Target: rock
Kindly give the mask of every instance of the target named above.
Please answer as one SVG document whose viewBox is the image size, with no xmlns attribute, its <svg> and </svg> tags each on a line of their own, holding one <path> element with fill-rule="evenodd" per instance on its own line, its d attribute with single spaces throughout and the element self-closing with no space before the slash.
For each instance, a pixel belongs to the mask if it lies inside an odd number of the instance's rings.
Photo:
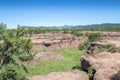
<svg viewBox="0 0 120 80">
<path fill-rule="evenodd" d="M 104 51 L 105 52 L 99 52 L 98 47 L 105 45 L 107 44 L 103 43 L 97 42 L 92 42 L 90 45 L 90 46 L 87 51 L 86 54 L 84 54 L 81 58 L 81 66 L 84 71 L 88 71 L 88 68 L 91 66 L 93 66 L 93 72 L 94 70 L 93 74 L 94 72 L 93 80 L 113 80 L 112 77 L 114 77 L 115 73 L 116 75 L 117 73 L 120 69 L 120 60 L 119 62 L 120 58 L 120 53 L 112 53 Z"/>
<path fill-rule="evenodd" d="M 85 72 L 77 70 L 72 70 L 74 71 L 66 72 L 53 72 L 49 74 L 44 76 L 40 75 L 30 77 L 30 80 L 89 80 L 89 78 L 87 74 Z"/>
<path fill-rule="evenodd" d="M 93 67 L 95 71 L 95 73 L 93 79 L 96 80 L 113 80 L 111 79 L 120 69 L 120 53 L 113 53 L 105 52 L 101 52 L 99 53 L 93 54 L 95 55 L 86 54 L 81 57 L 81 65 L 82 69 L 86 71 L 90 66 L 94 66 Z"/>
</svg>

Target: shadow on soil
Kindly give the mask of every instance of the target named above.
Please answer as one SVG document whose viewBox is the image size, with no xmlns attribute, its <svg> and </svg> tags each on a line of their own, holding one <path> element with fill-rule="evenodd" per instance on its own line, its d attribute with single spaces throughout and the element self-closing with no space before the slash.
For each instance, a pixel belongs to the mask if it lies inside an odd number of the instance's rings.
<svg viewBox="0 0 120 80">
<path fill-rule="evenodd" d="M 120 71 L 117 71 L 119 72 L 115 74 L 109 79 L 114 80 L 120 80 Z"/>
</svg>

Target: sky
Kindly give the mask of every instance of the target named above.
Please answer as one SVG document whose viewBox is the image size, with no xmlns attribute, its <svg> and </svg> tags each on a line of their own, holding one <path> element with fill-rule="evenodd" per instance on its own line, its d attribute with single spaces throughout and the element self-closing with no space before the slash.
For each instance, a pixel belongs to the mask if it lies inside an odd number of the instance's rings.
<svg viewBox="0 0 120 80">
<path fill-rule="evenodd" d="M 4 23 L 7 24 L 8 28 L 14 28 L 18 26 L 16 25 L 27 26 L 55 26 L 72 25 L 84 25 L 93 24 L 110 23 L 120 23 L 120 0 L 0 0 L 0 23 Z"/>
</svg>

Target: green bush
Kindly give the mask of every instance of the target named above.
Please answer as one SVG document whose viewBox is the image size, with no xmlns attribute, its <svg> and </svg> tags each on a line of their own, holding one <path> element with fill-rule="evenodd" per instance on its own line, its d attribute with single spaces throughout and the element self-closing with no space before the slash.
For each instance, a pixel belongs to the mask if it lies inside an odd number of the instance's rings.
<svg viewBox="0 0 120 80">
<path fill-rule="evenodd" d="M 99 33 L 92 33 L 88 34 L 88 40 L 91 42 L 95 41 L 101 38 L 101 34 Z"/>
<path fill-rule="evenodd" d="M 90 42 L 88 40 L 86 41 L 81 44 L 80 43 L 79 50 L 85 50 L 90 46 Z"/>
<path fill-rule="evenodd" d="M 92 80 L 92 79 L 94 75 L 93 66 L 90 66 L 88 69 L 88 75 L 90 80 Z"/>
<path fill-rule="evenodd" d="M 83 36 L 83 33 L 77 33 L 73 34 L 75 35 L 79 37 L 79 36 Z"/>
<path fill-rule="evenodd" d="M 0 61 L 1 61 L 0 68 L 0 80 L 29 80 L 24 77 L 26 76 L 22 76 L 19 71 L 19 69 L 16 69 L 22 65 L 24 71 L 28 72 L 26 68 L 22 63 L 23 60 L 25 60 L 23 61 L 28 60 L 32 58 L 33 57 L 32 54 L 32 49 L 31 51 L 32 47 L 31 40 L 29 39 L 25 39 L 22 37 L 23 35 L 18 34 L 19 32 L 23 33 L 17 29 L 17 30 L 11 32 L 11 31 L 8 33 L 1 36 L 3 38 L 1 38 L 3 42 L 3 43 L 0 44 L 0 58 L 1 56 Z M 12 34 L 12 35 L 9 34 L 13 33 Z"/>
<path fill-rule="evenodd" d="M 20 74 L 19 74 L 18 70 L 14 70 L 16 69 L 12 67 L 5 67 L 7 68 L 2 68 L 2 71 L 0 71 L 0 80 L 30 80 L 28 79 L 24 76 Z"/>
<path fill-rule="evenodd" d="M 70 33 L 72 34 L 79 37 L 79 36 L 83 36 L 83 33 L 79 33 L 78 31 L 74 31 L 74 30 Z"/>
<path fill-rule="evenodd" d="M 4 33 L 5 35 L 6 28 L 6 24 L 0 23 L 0 40 L 2 40 L 2 37 Z"/>
</svg>

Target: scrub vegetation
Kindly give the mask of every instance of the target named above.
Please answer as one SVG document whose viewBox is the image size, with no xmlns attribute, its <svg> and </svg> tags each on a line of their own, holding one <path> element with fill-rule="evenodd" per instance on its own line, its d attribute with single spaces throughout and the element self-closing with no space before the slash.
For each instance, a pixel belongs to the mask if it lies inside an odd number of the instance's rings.
<svg viewBox="0 0 120 80">
<path fill-rule="evenodd" d="M 25 77 L 35 75 L 43 75 L 53 72 L 70 71 L 74 69 L 79 69 L 81 70 L 80 56 L 85 53 L 90 44 L 90 42 L 92 42 L 100 39 L 103 36 L 98 32 L 101 31 L 110 31 L 112 30 L 118 32 L 116 31 L 120 31 L 120 28 L 116 27 L 112 27 L 110 28 L 106 27 L 99 29 L 101 28 L 77 28 L 79 27 L 73 28 L 45 28 L 41 27 L 39 28 L 23 27 L 19 26 L 15 29 L 7 29 L 7 28 L 6 24 L 1 23 L 0 26 L 0 80 L 29 80 Z M 83 37 L 87 37 L 88 39 L 81 44 L 78 49 L 72 50 L 54 50 L 57 54 L 61 55 L 65 58 L 64 59 L 63 61 L 59 61 L 55 59 L 54 59 L 50 61 L 40 61 L 35 65 L 33 65 L 29 64 L 29 60 L 30 62 L 33 58 L 35 54 L 35 51 L 32 50 L 33 43 L 32 45 L 31 39 L 27 38 L 29 37 L 36 34 L 44 34 L 47 33 L 57 33 L 72 34 L 79 37 L 81 36 Z M 115 47 L 111 45 L 106 45 L 99 48 L 100 51 L 107 50 L 110 52 L 120 52 L 120 49 Z M 92 72 L 92 68 L 89 68 L 89 75 L 90 77 L 93 76 Z M 92 31 L 95 33 L 89 33 L 89 34 L 82 32 L 84 31 Z"/>
</svg>

